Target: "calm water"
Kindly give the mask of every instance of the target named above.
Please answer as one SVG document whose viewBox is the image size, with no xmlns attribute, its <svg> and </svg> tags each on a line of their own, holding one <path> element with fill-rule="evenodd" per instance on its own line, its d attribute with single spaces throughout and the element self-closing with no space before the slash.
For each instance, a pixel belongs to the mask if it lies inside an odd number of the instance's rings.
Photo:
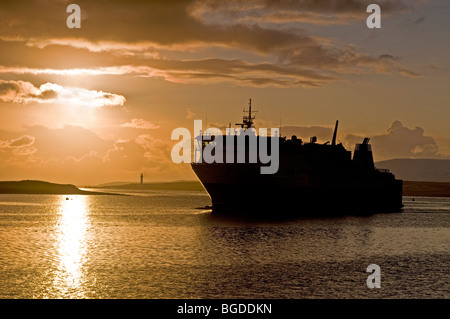
<svg viewBox="0 0 450 319">
<path fill-rule="evenodd" d="M 209 212 L 198 208 L 210 204 L 208 196 L 201 192 L 176 192 L 155 191 L 138 193 L 133 196 L 0 195 L 0 298 L 450 298 L 450 198 L 404 198 L 405 209 L 402 213 L 364 217 L 353 217 L 266 222 L 229 221 L 216 218 Z M 368 289 L 366 284 L 368 264 L 378 264 L 381 268 L 381 289 Z"/>
</svg>

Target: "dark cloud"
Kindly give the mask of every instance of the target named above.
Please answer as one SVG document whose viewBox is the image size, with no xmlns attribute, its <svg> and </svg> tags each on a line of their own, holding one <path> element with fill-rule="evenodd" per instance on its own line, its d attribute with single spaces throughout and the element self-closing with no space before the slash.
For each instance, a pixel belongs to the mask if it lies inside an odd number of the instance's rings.
<svg viewBox="0 0 450 319">
<path fill-rule="evenodd" d="M 18 3 L 1 3 L 0 21 L 3 21 L 2 36 L 31 39 L 68 38 L 83 38 L 94 41 L 116 41 L 130 43 L 144 41 L 149 41 L 161 46 L 169 46 L 202 43 L 226 45 L 236 45 L 242 48 L 248 48 L 263 52 L 270 52 L 272 47 L 281 48 L 293 42 L 308 39 L 289 32 L 263 28 L 257 25 L 250 25 L 234 24 L 228 27 L 217 25 L 212 26 L 206 25 L 191 15 L 188 10 L 193 1 L 119 1 L 109 0 L 91 1 L 81 0 L 76 3 L 80 5 L 82 12 L 82 28 L 78 30 L 66 28 L 66 2 L 53 0 L 45 2 L 28 0 Z M 35 16 L 39 11 L 39 19 Z"/>
<path fill-rule="evenodd" d="M 201 60 L 179 61 L 164 60 L 155 62 L 153 66 L 162 72 L 158 72 L 168 80 L 177 80 L 184 79 L 201 82 L 224 81 L 237 82 L 244 85 L 263 86 L 277 86 L 281 87 L 296 86 L 300 85 L 313 87 L 320 86 L 328 82 L 337 80 L 335 75 L 328 74 L 320 70 L 315 70 L 294 66 L 277 65 L 268 63 L 251 63 L 240 60 L 207 59 Z M 152 71 L 149 75 L 152 76 Z"/>
<path fill-rule="evenodd" d="M 0 96 L 5 96 L 9 94 L 10 94 L 10 92 L 18 91 L 19 90 L 19 86 L 17 83 L 10 81 L 1 81 L 0 84 Z"/>
<path fill-rule="evenodd" d="M 384 15 L 389 15 L 396 14 L 412 10 L 411 6 L 400 0 L 386 0 L 382 1 L 362 0 L 299 0 L 295 1 L 287 0 L 253 0 L 245 1 L 237 0 L 223 1 L 198 1 L 193 4 L 193 14 L 198 18 L 211 24 L 220 21 L 225 24 L 231 19 L 243 23 L 282 23 L 294 21 L 313 24 L 342 24 L 350 21 L 361 20 L 363 15 L 366 11 L 368 5 L 374 3 L 380 4 Z"/>
<path fill-rule="evenodd" d="M 399 57 L 396 57 L 392 55 L 388 54 L 383 54 L 378 57 L 380 59 L 385 59 L 394 61 L 398 61 L 399 59 Z"/>
<path fill-rule="evenodd" d="M 312 35 L 305 30 L 281 28 L 268 24 L 245 20 L 255 12 L 272 14 L 281 10 L 343 15 L 358 13 L 365 16 L 365 10 L 370 1 L 363 0 L 337 1 L 302 0 L 298 1 L 124 1 L 115 0 L 78 1 L 82 11 L 82 28 L 77 30 L 66 28 L 66 10 L 67 2 L 54 0 L 43 3 L 36 0 L 21 1 L 0 3 L 0 20 L 3 26 L 1 37 L 4 41 L 22 41 L 29 46 L 50 49 L 56 45 L 95 52 L 109 52 L 109 64 L 117 60 L 117 56 L 127 57 L 129 66 L 143 65 L 153 69 L 147 76 L 163 78 L 170 81 L 187 83 L 191 82 L 228 81 L 244 85 L 287 87 L 295 86 L 318 87 L 341 78 L 346 74 L 379 73 L 398 73 L 405 76 L 416 77 L 416 73 L 400 65 L 397 58 L 387 54 L 372 56 L 351 45 L 342 46 Z M 158 51 L 165 50 L 180 52 L 194 49 L 199 50 L 216 47 L 233 52 L 233 50 L 245 51 L 265 57 L 267 62 L 254 63 L 233 59 L 205 59 L 179 60 L 162 57 Z M 398 13 L 408 9 L 404 2 L 399 0 L 381 1 L 384 13 Z M 88 64 L 99 59 L 85 55 Z M 104 100 L 113 99 L 105 95 Z M 35 18 L 39 11 L 39 19 Z"/>
<path fill-rule="evenodd" d="M 408 27 L 421 24 L 425 22 L 425 16 L 424 18 L 423 16 L 418 18 L 412 19 L 408 19 L 404 24 L 404 26 Z"/>
<path fill-rule="evenodd" d="M 344 1 L 340 0 L 299 0 L 295 1 L 285 0 L 264 0 L 258 2 L 265 3 L 269 7 L 273 7 L 278 9 L 282 8 L 286 8 L 298 10 L 303 10 L 328 13 L 343 13 L 354 12 L 359 13 L 363 10 L 364 12 L 369 4 L 376 3 L 380 5 L 386 13 L 392 13 L 401 12 L 411 8 L 403 0 L 383 0 L 379 1 L 367 0 L 348 0 Z"/>
<path fill-rule="evenodd" d="M 7 102 L 13 102 L 17 103 L 26 104 L 32 102 L 36 102 L 48 100 L 53 99 L 57 96 L 57 92 L 50 90 L 41 90 L 35 87 L 32 83 L 23 81 L 8 81 L 0 80 L 0 100 Z"/>
<path fill-rule="evenodd" d="M 414 24 L 420 24 L 424 22 L 425 21 L 425 17 L 421 17 L 419 18 L 415 20 L 414 19 Z"/>
</svg>

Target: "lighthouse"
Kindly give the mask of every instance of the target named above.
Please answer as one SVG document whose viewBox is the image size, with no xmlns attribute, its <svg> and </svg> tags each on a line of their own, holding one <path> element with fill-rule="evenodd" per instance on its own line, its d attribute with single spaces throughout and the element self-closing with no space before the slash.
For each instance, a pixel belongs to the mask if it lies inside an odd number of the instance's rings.
<svg viewBox="0 0 450 319">
<path fill-rule="evenodd" d="M 140 178 L 140 184 L 143 184 L 143 173 L 141 173 Z"/>
</svg>

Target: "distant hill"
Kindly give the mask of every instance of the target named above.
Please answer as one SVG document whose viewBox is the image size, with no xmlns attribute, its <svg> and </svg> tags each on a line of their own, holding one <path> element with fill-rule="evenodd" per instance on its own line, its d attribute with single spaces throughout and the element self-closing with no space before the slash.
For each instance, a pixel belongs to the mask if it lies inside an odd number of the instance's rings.
<svg viewBox="0 0 450 319">
<path fill-rule="evenodd" d="M 116 182 L 112 182 L 101 184 L 94 186 L 87 186 L 84 188 L 108 188 L 123 185 L 127 185 L 132 183 L 128 182 L 118 181 Z"/>
<path fill-rule="evenodd" d="M 97 186 L 94 188 L 105 189 L 112 189 L 143 190 L 172 190 L 195 191 L 203 191 L 204 189 L 202 185 L 199 181 L 177 181 L 175 182 L 164 182 L 146 183 L 142 184 L 138 183 L 120 184 L 111 185 L 110 183 Z"/>
<path fill-rule="evenodd" d="M 384 168 L 389 170 L 396 175 L 396 178 L 411 181 L 416 181 L 439 182 L 450 183 L 450 160 L 430 159 L 395 159 L 391 160 L 383 161 L 375 163 L 376 168 Z"/>
<path fill-rule="evenodd" d="M 53 194 L 76 195 L 93 195 L 108 194 L 106 193 L 92 192 L 88 191 L 84 191 L 79 189 L 75 186 L 70 184 L 58 184 L 42 181 L 26 180 L 21 181 L 6 181 L 0 182 L 0 194 Z"/>
</svg>

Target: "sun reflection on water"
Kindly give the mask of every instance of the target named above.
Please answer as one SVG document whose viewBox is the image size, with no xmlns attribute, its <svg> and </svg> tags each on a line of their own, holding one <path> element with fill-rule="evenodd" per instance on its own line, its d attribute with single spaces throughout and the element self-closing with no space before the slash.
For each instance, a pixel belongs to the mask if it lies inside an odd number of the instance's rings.
<svg viewBox="0 0 450 319">
<path fill-rule="evenodd" d="M 61 298 L 68 298 L 72 297 L 77 298 L 83 297 L 83 291 L 82 287 L 83 281 L 83 264 L 85 260 L 87 245 L 86 235 L 89 224 L 87 200 L 88 196 L 77 195 L 61 196 L 61 198 L 58 227 L 57 232 L 58 256 L 59 262 L 57 268 L 57 273 L 54 282 L 54 288 L 56 288 Z"/>
</svg>

